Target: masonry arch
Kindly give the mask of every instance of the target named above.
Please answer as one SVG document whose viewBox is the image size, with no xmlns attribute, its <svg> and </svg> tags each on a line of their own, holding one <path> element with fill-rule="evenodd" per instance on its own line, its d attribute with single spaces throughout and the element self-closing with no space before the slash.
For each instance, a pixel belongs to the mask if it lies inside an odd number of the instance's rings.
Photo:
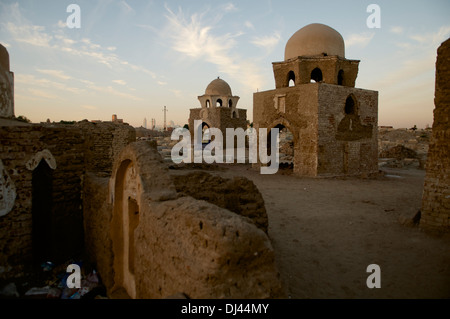
<svg viewBox="0 0 450 319">
<path fill-rule="evenodd" d="M 211 141 L 211 135 L 209 131 L 209 130 L 211 127 L 212 126 L 208 123 L 204 121 L 201 125 L 202 129 L 202 144 L 205 145 L 210 143 Z"/>
<path fill-rule="evenodd" d="M 206 101 L 206 108 L 210 108 L 210 101 L 208 98 Z"/>
<path fill-rule="evenodd" d="M 53 206 L 53 170 L 45 159 L 41 157 L 41 159 L 34 168 L 32 174 L 32 243 L 33 259 L 35 263 L 39 265 L 43 262 L 54 259 L 52 248 L 53 246 L 53 218 L 52 214 Z"/>
<path fill-rule="evenodd" d="M 310 81 L 312 82 L 316 82 L 317 83 L 322 81 L 323 79 L 323 77 L 322 72 L 320 68 L 317 67 L 311 71 Z"/>
<path fill-rule="evenodd" d="M 267 153 L 271 155 L 271 128 L 279 128 L 279 168 L 283 170 L 284 172 L 289 174 L 293 173 L 294 168 L 295 150 L 297 143 L 296 134 L 288 120 L 282 118 L 273 122 L 269 127 L 267 135 Z"/>
<path fill-rule="evenodd" d="M 344 72 L 341 68 L 341 70 L 339 70 L 337 80 L 338 85 L 343 85 L 344 81 Z"/>
<path fill-rule="evenodd" d="M 346 99 L 345 105 L 344 108 L 344 113 L 347 115 L 357 115 L 358 111 L 357 105 L 357 101 L 356 97 L 352 94 L 350 94 Z"/>
<path fill-rule="evenodd" d="M 114 241 L 113 245 L 115 278 L 114 278 L 116 286 L 121 287 L 126 291 L 131 298 L 136 298 L 135 267 L 135 248 L 134 233 L 139 223 L 139 202 L 137 197 L 138 191 L 141 187 L 137 177 L 135 165 L 130 159 L 125 159 L 120 165 L 115 176 L 114 191 L 114 198 L 112 230 Z"/>
<path fill-rule="evenodd" d="M 229 108 L 232 108 L 233 107 L 233 103 L 231 99 L 229 99 L 228 104 Z"/>
<path fill-rule="evenodd" d="M 223 103 L 222 98 L 221 100 L 220 98 L 216 100 L 216 107 L 222 107 Z"/>
<path fill-rule="evenodd" d="M 295 75 L 294 71 L 290 70 L 292 71 L 289 71 L 287 78 L 287 85 L 288 87 L 292 87 L 295 86 Z"/>
</svg>

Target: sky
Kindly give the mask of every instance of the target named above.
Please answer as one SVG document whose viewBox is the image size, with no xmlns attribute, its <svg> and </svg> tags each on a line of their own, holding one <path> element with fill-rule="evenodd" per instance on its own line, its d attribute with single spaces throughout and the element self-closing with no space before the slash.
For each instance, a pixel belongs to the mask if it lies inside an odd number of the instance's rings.
<svg viewBox="0 0 450 319">
<path fill-rule="evenodd" d="M 344 37 L 346 58 L 361 60 L 355 87 L 379 91 L 379 125 L 389 125 L 399 128 L 416 126 L 422 128 L 433 124 L 435 65 L 437 47 L 450 36 L 450 1 L 383 1 L 379 0 L 307 1 L 236 0 L 232 1 L 195 1 L 69 0 L 24 0 L 16 1 L 0 0 L 0 42 L 9 50 L 11 70 L 15 77 L 15 116 L 23 115 L 34 122 L 87 119 L 109 121 L 113 113 L 135 127 L 142 126 L 145 117 L 149 127 L 152 117 L 158 126 L 163 124 L 165 105 L 168 109 L 167 120 L 181 126 L 188 122 L 189 109 L 200 107 L 197 97 L 203 95 L 208 84 L 219 76 L 231 86 L 233 95 L 241 96 L 236 107 L 247 109 L 248 119 L 252 122 L 253 92 L 275 89 L 272 62 L 284 61 L 284 49 L 289 38 L 299 29 L 311 23 L 323 23 L 337 30 Z M 368 28 L 367 19 L 374 12 L 366 12 L 369 4 L 377 4 L 380 9 L 380 28 Z M 67 19 L 75 12 L 66 10 L 71 3 L 80 7 L 80 28 L 68 28 Z"/>
</svg>

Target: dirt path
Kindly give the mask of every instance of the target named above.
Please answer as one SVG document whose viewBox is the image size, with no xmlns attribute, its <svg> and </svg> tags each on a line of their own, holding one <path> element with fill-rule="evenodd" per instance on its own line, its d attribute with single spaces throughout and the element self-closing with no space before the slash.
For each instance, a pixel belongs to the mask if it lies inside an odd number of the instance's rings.
<svg viewBox="0 0 450 319">
<path fill-rule="evenodd" d="M 377 179 L 368 180 L 352 178 L 342 179 L 323 179 L 301 178 L 279 174 L 273 175 L 260 175 L 258 171 L 252 170 L 243 166 L 232 166 L 222 174 L 244 176 L 254 181 L 264 198 L 269 219 L 269 232 L 275 251 L 281 275 L 291 298 L 450 298 L 450 235 L 439 237 L 433 236 L 422 231 L 417 227 L 409 227 L 399 224 L 398 219 L 402 214 L 412 218 L 420 207 L 425 171 L 413 169 L 384 169 L 387 175 Z M 368 289 L 365 281 L 369 275 L 366 271 L 368 264 L 378 264 L 381 268 L 381 289 Z"/>
</svg>

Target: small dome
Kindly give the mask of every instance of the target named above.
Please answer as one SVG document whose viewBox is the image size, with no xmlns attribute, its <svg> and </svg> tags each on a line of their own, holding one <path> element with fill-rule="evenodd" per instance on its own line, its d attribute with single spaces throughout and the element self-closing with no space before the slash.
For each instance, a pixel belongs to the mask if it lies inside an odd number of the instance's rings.
<svg viewBox="0 0 450 319">
<path fill-rule="evenodd" d="M 1 44 L 0 45 L 0 64 L 4 69 L 9 71 L 10 70 L 9 55 L 9 54 L 6 48 Z"/>
<path fill-rule="evenodd" d="M 323 56 L 324 53 L 330 56 L 336 55 L 345 58 L 345 46 L 343 38 L 340 33 L 330 27 L 323 24 L 313 23 L 315 24 L 310 24 L 302 28 L 292 35 L 288 41 L 285 48 L 285 60 L 286 60 L 300 56 Z"/>
<path fill-rule="evenodd" d="M 217 95 L 228 96 L 232 96 L 231 88 L 230 87 L 227 82 L 226 82 L 218 77 L 218 78 L 212 81 L 207 87 L 205 91 L 205 95 Z"/>
</svg>

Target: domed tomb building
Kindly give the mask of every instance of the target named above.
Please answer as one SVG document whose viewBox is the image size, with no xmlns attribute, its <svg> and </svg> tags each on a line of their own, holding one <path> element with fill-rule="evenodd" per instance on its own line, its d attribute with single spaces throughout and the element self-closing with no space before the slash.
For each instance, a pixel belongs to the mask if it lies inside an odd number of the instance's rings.
<svg viewBox="0 0 450 319">
<path fill-rule="evenodd" d="M 253 121 L 255 129 L 264 128 L 270 129 L 276 127 L 280 129 L 287 128 L 293 135 L 294 152 L 293 163 L 295 175 L 311 176 L 367 175 L 378 171 L 377 146 L 378 92 L 354 87 L 358 71 L 359 60 L 345 59 L 345 44 L 341 35 L 331 27 L 316 23 L 305 26 L 292 35 L 286 44 L 284 61 L 272 63 L 275 80 L 275 90 L 254 93 L 253 104 Z"/>
<path fill-rule="evenodd" d="M 226 147 L 226 143 L 225 139 L 226 133 L 226 128 L 241 128 L 245 130 L 247 129 L 247 109 L 238 109 L 237 104 L 239 100 L 239 96 L 233 96 L 231 88 L 227 82 L 218 77 L 208 84 L 204 95 L 198 97 L 201 107 L 190 109 L 189 128 L 192 138 L 194 135 L 194 120 L 202 120 L 202 128 L 217 128 L 221 130 L 224 140 L 224 147 Z"/>
</svg>

